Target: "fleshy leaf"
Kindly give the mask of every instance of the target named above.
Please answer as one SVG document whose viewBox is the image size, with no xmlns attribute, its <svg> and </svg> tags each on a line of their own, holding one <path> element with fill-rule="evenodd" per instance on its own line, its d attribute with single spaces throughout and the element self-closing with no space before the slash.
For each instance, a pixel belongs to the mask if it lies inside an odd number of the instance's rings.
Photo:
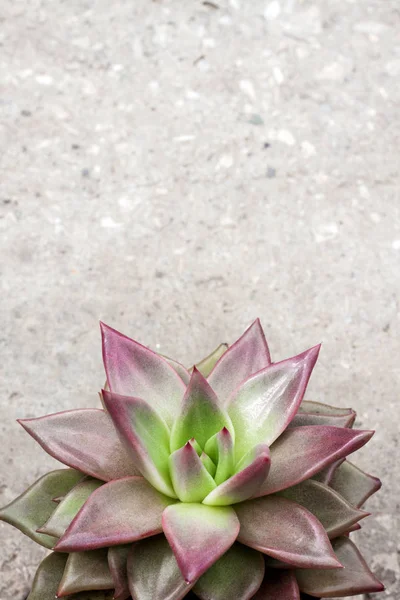
<svg viewBox="0 0 400 600">
<path fill-rule="evenodd" d="M 346 537 L 341 537 L 333 541 L 333 548 L 338 558 L 345 568 L 341 569 L 327 570 L 302 569 L 296 570 L 296 576 L 301 591 L 311 595 L 326 598 L 344 595 L 344 596 L 365 593 L 371 593 L 383 591 L 384 587 L 375 577 L 371 572 L 355 545 Z"/>
<path fill-rule="evenodd" d="M 186 386 L 189 382 L 190 378 L 190 374 L 189 370 L 180 363 L 177 361 L 166 356 L 161 354 L 160 356 L 167 361 L 169 365 L 173 368 L 185 384 Z"/>
<path fill-rule="evenodd" d="M 108 550 L 108 564 L 113 580 L 115 589 L 114 596 L 115 600 L 126 600 L 130 598 L 130 594 L 128 582 L 127 567 L 128 556 L 132 548 L 132 544 L 128 544 L 126 545 L 110 547 Z"/>
<path fill-rule="evenodd" d="M 40 528 L 40 532 L 59 538 L 63 535 L 73 519 L 77 514 L 92 493 L 101 486 L 104 482 L 94 479 L 87 479 L 77 484 L 60 502 L 47 522 Z"/>
<path fill-rule="evenodd" d="M 329 464 L 323 469 L 314 474 L 311 478 L 322 483 L 326 485 L 329 485 L 335 471 L 345 460 L 345 458 L 341 458 Z"/>
<path fill-rule="evenodd" d="M 146 480 L 140 477 L 129 477 L 107 483 L 94 492 L 82 508 L 56 546 L 56 550 L 70 552 L 89 550 L 114 545 L 120 545 L 154 535 L 162 531 L 161 516 L 164 509 L 173 501 L 156 491 Z"/>
<path fill-rule="evenodd" d="M 347 460 L 334 471 L 330 481 L 329 485 L 356 507 L 361 507 L 367 499 L 381 488 L 381 480 L 366 473 Z"/>
<path fill-rule="evenodd" d="M 167 541 L 164 536 L 157 536 L 148 540 L 143 540 L 133 545 L 132 551 L 128 559 L 128 577 L 131 594 L 135 600 L 181 600 L 191 588 L 193 584 L 187 584 L 184 579 L 179 568 L 175 557 Z"/>
<path fill-rule="evenodd" d="M 142 474 L 158 491 L 175 498 L 175 495 L 170 480 L 168 463 L 169 455 L 169 430 L 164 420 L 153 408 L 142 399 L 123 396 L 111 392 L 103 391 L 103 398 L 112 419 L 126 447 L 130 451 L 135 463 Z"/>
<path fill-rule="evenodd" d="M 218 361 L 209 376 L 208 380 L 211 386 L 216 393 L 221 403 L 225 404 L 237 386 L 253 374 L 269 365 L 271 363 L 269 350 L 265 338 L 259 319 L 257 319 L 234 344 L 231 345 Z"/>
<path fill-rule="evenodd" d="M 209 473 L 189 441 L 183 447 L 173 453 L 169 458 L 171 476 L 174 489 L 177 496 L 183 502 L 201 502 L 216 486 L 214 479 Z"/>
<path fill-rule="evenodd" d="M 216 473 L 216 466 L 210 457 L 204 452 L 202 452 L 200 456 L 200 459 L 206 469 L 211 476 L 213 479 Z"/>
<path fill-rule="evenodd" d="M 197 582 L 194 587 L 194 591 L 201 600 L 224 600 L 228 599 L 237 600 L 248 600 L 253 597 L 261 584 L 264 574 L 264 562 L 262 554 L 236 542 L 222 557 L 207 570 Z"/>
<path fill-rule="evenodd" d="M 324 528 L 314 515 L 298 504 L 281 497 L 270 496 L 245 502 L 234 506 L 240 522 L 240 530 L 238 541 L 286 563 L 307 568 L 336 568 L 340 565 L 335 556 Z"/>
<path fill-rule="evenodd" d="M 328 425 L 338 427 L 351 427 L 355 420 L 356 414 L 353 412 L 349 414 L 345 413 L 338 415 L 328 415 L 316 413 L 299 412 L 288 426 L 289 428 L 293 427 L 314 425 L 312 426 L 321 425 Z"/>
<path fill-rule="evenodd" d="M 268 477 L 257 495 L 261 496 L 273 493 L 294 485 L 310 477 L 331 463 L 361 448 L 373 435 L 373 431 L 352 430 L 327 426 L 305 426 L 287 430 L 279 438 L 270 449 L 271 455 L 271 468 Z"/>
<path fill-rule="evenodd" d="M 330 539 L 337 537 L 348 531 L 351 526 L 355 523 L 368 515 L 368 513 L 356 509 L 336 492 L 326 485 L 310 479 L 303 482 L 297 485 L 286 489 L 280 495 L 301 505 L 313 514 L 321 523 L 324 527 Z"/>
<path fill-rule="evenodd" d="M 165 509 L 162 518 L 162 524 L 164 532 L 176 557 L 180 569 L 185 580 L 190 583 L 194 582 L 232 546 L 238 534 L 239 528 L 239 522 L 234 510 L 230 507 L 213 507 L 202 504 L 181 504 L 170 506 Z"/>
<path fill-rule="evenodd" d="M 311 413 L 329 416 L 339 416 L 345 414 L 349 415 L 354 415 L 354 409 L 350 408 L 335 407 L 327 404 L 313 401 L 309 401 L 303 400 L 299 408 L 299 413 L 305 412 L 306 413 Z"/>
<path fill-rule="evenodd" d="M 216 433 L 226 426 L 230 431 L 233 436 L 233 430 L 231 421 L 227 413 L 220 405 L 217 397 L 206 380 L 196 368 L 194 368 L 191 379 L 183 399 L 180 415 L 174 423 L 171 434 L 170 448 L 172 452 L 182 447 L 188 441 L 194 437 L 202 449 L 204 449 L 206 442 Z"/>
<path fill-rule="evenodd" d="M 22 494 L 8 505 L 0 510 L 0 519 L 14 526 L 39 544 L 47 548 L 52 548 L 56 540 L 48 535 L 37 532 L 37 529 L 47 521 L 56 507 L 53 498 L 66 493 L 84 477 L 83 474 L 73 469 L 60 469 L 48 473 L 42 477 L 32 485 Z"/>
<path fill-rule="evenodd" d="M 107 548 L 85 552 L 76 552 L 69 554 L 65 569 L 57 591 L 57 596 L 62 597 L 67 595 L 85 591 L 100 590 L 108 590 L 113 588 L 113 580 L 108 566 L 107 555 Z"/>
<path fill-rule="evenodd" d="M 281 570 L 266 568 L 265 573 L 264 580 L 258 592 L 254 596 L 253 600 L 300 600 L 300 593 L 294 571 L 290 570 Z"/>
<path fill-rule="evenodd" d="M 206 357 L 196 364 L 196 367 L 204 377 L 208 377 L 211 372 L 220 358 L 226 352 L 228 348 L 228 344 L 222 343 L 212 352 Z"/>
<path fill-rule="evenodd" d="M 228 405 L 228 409 L 236 434 L 236 441 L 235 445 L 236 461 L 240 460 L 251 448 L 260 443 L 271 445 L 287 427 L 295 415 L 302 400 L 310 376 L 318 356 L 319 345 L 297 356 L 272 365 L 253 375 L 248 379 L 235 391 Z"/>
<path fill-rule="evenodd" d="M 248 499 L 256 494 L 267 477 L 270 467 L 270 455 L 268 446 L 264 445 L 263 451 L 258 454 L 251 463 L 222 483 L 207 495 L 203 501 L 204 504 L 216 506 L 225 506 L 238 503 Z"/>
<path fill-rule="evenodd" d="M 139 473 L 132 459 L 120 441 L 112 421 L 108 414 L 104 411 L 99 409 L 77 409 L 53 414 L 33 419 L 26 419 L 18 421 L 24 428 L 42 447 L 49 454 L 61 462 L 86 474 L 104 481 L 115 479 L 130 475 L 138 475 Z"/>
<path fill-rule="evenodd" d="M 30 593 L 27 600 L 54 600 L 61 578 L 63 574 L 67 559 L 67 555 L 55 553 L 50 553 L 40 564 L 36 572 Z"/>
<path fill-rule="evenodd" d="M 217 485 L 227 480 L 234 473 L 234 446 L 233 439 L 228 429 L 225 426 L 222 430 L 210 438 L 206 444 L 205 449 L 206 453 L 211 456 L 212 459 L 217 466 L 214 478 Z"/>
<path fill-rule="evenodd" d="M 186 388 L 185 384 L 176 372 L 165 359 L 151 350 L 102 323 L 101 327 L 103 343 L 103 358 L 110 391 L 121 395 L 141 398 L 154 408 L 164 419 L 170 426 L 178 414 L 181 400 Z"/>
</svg>

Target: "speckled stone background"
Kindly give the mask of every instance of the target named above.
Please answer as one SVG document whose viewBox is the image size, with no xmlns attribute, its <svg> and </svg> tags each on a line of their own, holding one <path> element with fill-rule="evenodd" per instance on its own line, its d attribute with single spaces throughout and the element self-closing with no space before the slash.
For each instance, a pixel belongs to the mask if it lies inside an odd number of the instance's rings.
<svg viewBox="0 0 400 600">
<path fill-rule="evenodd" d="M 222 341 L 232 341 L 258 315 L 263 321 L 275 361 L 323 341 L 323 349 L 307 397 L 358 409 L 358 426 L 378 430 L 368 447 L 358 453 L 357 463 L 383 478 L 384 490 L 367 505 L 374 513 L 357 537 L 370 563 L 388 588 L 379 598 L 399 599 L 399 332 L 400 201 L 399 196 L 400 8 L 398 0 L 215 0 L 217 4 L 195 0 L 96 0 L 2 0 L 0 7 L 0 104 L 1 126 L 0 198 L 1 260 L 1 504 L 7 503 L 54 464 L 14 420 L 76 407 L 97 405 L 97 391 L 104 381 L 98 324 L 99 318 L 154 348 L 190 364 Z M 0 524 L 0 600 L 22 600 L 27 594 L 35 567 L 44 551 L 11 527 Z"/>
</svg>

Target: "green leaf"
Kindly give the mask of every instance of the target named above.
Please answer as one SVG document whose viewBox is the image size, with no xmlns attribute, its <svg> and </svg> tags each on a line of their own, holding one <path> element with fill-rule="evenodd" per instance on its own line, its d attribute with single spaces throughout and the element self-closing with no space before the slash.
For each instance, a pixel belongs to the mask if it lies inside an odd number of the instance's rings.
<svg viewBox="0 0 400 600">
<path fill-rule="evenodd" d="M 51 553 L 40 564 L 36 572 L 32 586 L 32 588 L 27 600 L 54 600 L 62 576 L 64 571 L 67 560 L 67 554 Z"/>
<path fill-rule="evenodd" d="M 210 457 L 204 452 L 201 453 L 200 458 L 201 461 L 213 479 L 216 473 L 216 466 Z"/>
<path fill-rule="evenodd" d="M 205 451 L 212 459 L 217 466 L 216 472 L 214 478 L 217 485 L 221 484 L 233 474 L 234 470 L 234 446 L 233 439 L 228 429 L 225 427 L 207 441 L 205 448 Z"/>
<path fill-rule="evenodd" d="M 77 552 L 69 554 L 63 575 L 58 588 L 57 595 L 60 596 L 86 591 L 103 590 L 108 590 L 114 587 L 113 579 L 109 569 L 107 556 L 108 552 L 107 548 L 103 549 L 83 552 Z"/>
<path fill-rule="evenodd" d="M 222 343 L 212 352 L 206 357 L 196 364 L 196 367 L 200 372 L 206 379 L 213 369 L 215 365 L 221 357 L 228 349 L 228 344 Z"/>
<path fill-rule="evenodd" d="M 85 476 L 81 473 L 73 469 L 60 469 L 48 473 L 42 477 L 31 486 L 21 495 L 0 511 L 0 519 L 14 526 L 39 544 L 47 548 L 52 548 L 55 544 L 56 538 L 35 531 L 39 528 L 46 522 L 57 507 L 52 498 L 64 495 Z"/>
<path fill-rule="evenodd" d="M 216 486 L 215 482 L 197 454 L 190 442 L 187 442 L 184 447 L 177 450 L 170 456 L 170 471 L 174 489 L 181 502 L 201 502 Z"/>
</svg>

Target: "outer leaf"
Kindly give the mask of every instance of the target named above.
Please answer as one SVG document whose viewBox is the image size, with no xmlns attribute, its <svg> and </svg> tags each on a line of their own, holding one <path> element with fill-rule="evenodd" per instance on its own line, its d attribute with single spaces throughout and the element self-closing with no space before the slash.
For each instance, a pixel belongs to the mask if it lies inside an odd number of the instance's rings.
<svg viewBox="0 0 400 600">
<path fill-rule="evenodd" d="M 56 507 L 53 498 L 68 492 L 83 477 L 82 473 L 72 469 L 60 469 L 48 473 L 42 477 L 31 486 L 21 495 L 0 511 L 0 519 L 14 526 L 36 542 L 47 548 L 52 548 L 56 540 L 48 535 L 36 532 L 37 530 L 50 516 Z"/>
<path fill-rule="evenodd" d="M 307 426 L 290 429 L 284 432 L 271 448 L 271 469 L 268 477 L 258 494 L 260 496 L 273 493 L 294 485 L 310 477 L 331 463 L 355 451 L 364 445 L 372 436 L 374 432 L 324 426 Z"/>
<path fill-rule="evenodd" d="M 103 484 L 100 480 L 86 479 L 75 486 L 60 502 L 47 522 L 40 528 L 40 532 L 59 538 L 63 535 L 73 519 L 77 514 L 91 494 Z"/>
<path fill-rule="evenodd" d="M 153 538 L 136 543 L 133 547 L 128 560 L 128 573 L 129 585 L 132 597 L 136 600 L 181 600 L 191 588 L 193 584 L 187 584 L 184 579 L 179 568 L 175 557 L 164 535 Z"/>
<path fill-rule="evenodd" d="M 101 327 L 103 343 L 103 358 L 110 391 L 122 395 L 141 398 L 149 404 L 164 418 L 168 425 L 171 425 L 178 413 L 181 400 L 186 388 L 181 378 L 164 358 L 138 343 L 106 325 L 101 322 Z"/>
<path fill-rule="evenodd" d="M 342 458 L 329 464 L 323 469 L 312 476 L 312 480 L 313 479 L 322 483 L 326 485 L 329 485 L 335 471 L 340 465 L 344 462 L 345 458 Z"/>
<path fill-rule="evenodd" d="M 69 554 L 65 569 L 57 591 L 57 596 L 60 597 L 84 591 L 101 590 L 105 590 L 113 588 L 113 580 L 108 566 L 107 555 L 107 549 L 101 549 L 87 552 L 78 552 Z"/>
<path fill-rule="evenodd" d="M 233 436 L 233 430 L 231 420 L 224 409 L 220 405 L 217 397 L 206 380 L 196 368 L 194 368 L 189 385 L 184 396 L 182 403 L 181 411 L 172 428 L 170 446 L 172 452 L 182 447 L 188 441 L 194 437 L 202 449 L 204 449 L 206 442 L 216 433 L 226 426 Z"/>
<path fill-rule="evenodd" d="M 184 447 L 177 450 L 170 456 L 170 471 L 174 489 L 179 499 L 183 502 L 201 502 L 216 486 L 214 479 L 209 473 L 190 442 L 187 442 Z"/>
<path fill-rule="evenodd" d="M 356 414 L 353 410 L 352 414 L 344 413 L 340 415 L 327 415 L 323 414 L 302 412 L 297 414 L 289 425 L 289 427 L 293 427 L 315 425 L 327 425 L 339 427 L 351 427 L 354 423 Z"/>
<path fill-rule="evenodd" d="M 189 583 L 193 583 L 232 546 L 238 534 L 239 528 L 239 522 L 234 510 L 229 507 L 212 507 L 201 504 L 177 504 L 166 508 L 161 519 L 164 532 L 176 557 L 180 569 L 185 580 Z"/>
<path fill-rule="evenodd" d="M 335 470 L 330 481 L 330 486 L 345 498 L 352 504 L 358 507 L 362 506 L 368 498 L 380 489 L 382 485 L 381 480 L 366 473 L 348 461 L 346 461 Z"/>
<path fill-rule="evenodd" d="M 323 403 L 312 401 L 303 401 L 299 408 L 299 412 L 312 413 L 329 416 L 339 416 L 344 414 L 348 414 L 349 416 L 354 414 L 354 410 L 351 408 L 334 407 L 330 405 Z"/>
<path fill-rule="evenodd" d="M 161 522 L 162 510 L 172 502 L 170 498 L 162 495 L 149 485 L 146 480 L 140 477 L 131 477 L 109 482 L 94 492 L 80 511 L 56 546 L 56 550 L 61 551 L 72 552 L 95 549 L 103 547 L 123 544 L 154 535 L 162 531 Z"/>
<path fill-rule="evenodd" d="M 371 593 L 383 591 L 384 587 L 375 577 L 371 572 L 355 545 L 346 537 L 342 537 L 333 541 L 333 547 L 339 559 L 345 568 L 330 571 L 309 569 L 301 569 L 296 571 L 296 575 L 300 590 L 312 596 L 322 596 L 326 598 L 340 596 L 345 596 L 363 593 Z"/>
<path fill-rule="evenodd" d="M 358 521 L 366 517 L 369 513 L 357 510 L 336 492 L 326 485 L 310 479 L 303 482 L 280 493 L 280 495 L 301 505 L 313 514 L 321 523 L 324 527 L 330 539 L 337 537 L 346 532 Z"/>
<path fill-rule="evenodd" d="M 229 599 L 236 600 L 248 600 L 253 597 L 261 584 L 264 574 L 264 560 L 260 553 L 240 544 L 236 543 L 216 562 L 208 569 L 195 585 L 194 591 L 201 600 L 224 600 Z"/>
<path fill-rule="evenodd" d="M 226 352 L 228 348 L 228 344 L 222 343 L 211 353 L 206 357 L 196 364 L 196 367 L 204 377 L 208 377 L 211 372 L 222 355 Z"/>
<path fill-rule="evenodd" d="M 169 430 L 164 420 L 153 408 L 142 399 L 123 396 L 111 392 L 103 391 L 103 398 L 112 419 L 122 439 L 144 477 L 159 491 L 171 497 L 176 497 L 170 481 L 168 462 L 169 456 Z"/>
<path fill-rule="evenodd" d="M 258 454 L 251 463 L 242 470 L 232 476 L 209 493 L 203 501 L 204 504 L 216 506 L 225 506 L 238 503 L 248 499 L 256 494 L 267 477 L 270 467 L 270 455 L 268 446 L 264 446 L 263 451 Z"/>
<path fill-rule="evenodd" d="M 210 384 L 216 393 L 222 404 L 226 402 L 236 388 L 240 384 L 254 373 L 266 367 L 271 363 L 269 351 L 259 319 L 257 319 L 234 344 L 229 347 L 216 364 L 208 378 Z"/>
<path fill-rule="evenodd" d="M 270 496 L 245 502 L 237 505 L 235 509 L 240 521 L 240 532 L 237 540 L 247 545 L 286 563 L 307 568 L 333 568 L 341 567 L 332 550 L 331 544 L 321 523 L 308 511 L 298 504 L 284 498 Z"/>
<path fill-rule="evenodd" d="M 319 352 L 319 345 L 297 356 L 272 365 L 253 375 L 243 383 L 233 395 L 228 406 L 229 413 L 236 433 L 236 460 L 239 461 L 251 448 L 260 443 L 271 445 L 288 425 L 295 415 L 302 400 L 310 376 Z"/>
<path fill-rule="evenodd" d="M 27 600 L 54 600 L 58 587 L 61 578 L 64 570 L 67 559 L 66 555 L 51 553 L 40 564 L 36 572 L 30 593 Z"/>
<path fill-rule="evenodd" d="M 254 597 L 253 600 L 300 600 L 300 593 L 294 571 L 290 570 L 280 570 L 267 568 L 265 572 L 264 580 L 258 592 Z"/>
<path fill-rule="evenodd" d="M 131 550 L 132 544 L 110 547 L 108 550 L 108 565 L 113 579 L 115 591 L 114 596 L 115 600 L 126 600 L 130 598 L 130 594 L 128 582 L 127 565 L 128 556 Z"/>
<path fill-rule="evenodd" d="M 80 409 L 57 413 L 34 419 L 27 419 L 18 421 L 24 428 L 44 449 L 47 453 L 63 463 L 93 477 L 106 481 L 126 476 L 139 474 L 130 456 L 121 443 L 111 419 L 105 411 L 97 409 Z"/>
</svg>

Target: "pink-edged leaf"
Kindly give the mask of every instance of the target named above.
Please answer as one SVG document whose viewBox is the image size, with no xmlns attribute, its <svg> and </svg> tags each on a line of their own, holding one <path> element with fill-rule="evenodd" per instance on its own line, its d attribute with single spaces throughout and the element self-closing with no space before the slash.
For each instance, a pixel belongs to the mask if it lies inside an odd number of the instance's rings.
<svg viewBox="0 0 400 600">
<path fill-rule="evenodd" d="M 297 356 L 271 365 L 247 379 L 234 393 L 229 402 L 228 411 L 232 421 L 236 435 L 235 449 L 237 462 L 253 447 L 260 443 L 271 445 L 287 427 L 295 415 L 301 402 L 310 376 L 318 356 L 319 345 Z"/>
<path fill-rule="evenodd" d="M 234 507 L 240 522 L 240 529 L 238 541 L 286 563 L 307 568 L 336 568 L 340 565 L 335 556 L 324 528 L 314 515 L 298 504 L 287 499 L 275 496 L 269 496 L 241 503 Z"/>
<path fill-rule="evenodd" d="M 356 523 L 350 527 L 347 532 L 346 532 L 342 535 L 348 535 L 353 532 L 358 531 L 362 528 L 360 524 L 358 523 Z"/>
<path fill-rule="evenodd" d="M 79 409 L 52 414 L 47 416 L 19 421 L 24 428 L 42 447 L 48 454 L 65 464 L 100 480 L 107 481 L 130 475 L 138 475 L 139 473 L 130 455 L 120 441 L 112 421 L 105 411 L 97 409 Z"/>
<path fill-rule="evenodd" d="M 143 399 L 123 396 L 103 390 L 103 398 L 110 415 L 127 449 L 141 473 L 158 491 L 172 497 L 176 497 L 170 480 L 168 461 L 169 457 L 169 430 L 163 418 L 148 404 Z"/>
<path fill-rule="evenodd" d="M 37 531 L 50 517 L 57 505 L 52 501 L 54 497 L 65 494 L 79 482 L 84 477 L 83 474 L 73 469 L 61 469 L 50 472 L 43 476 L 18 497 L 5 507 L 0 510 L 0 520 L 4 521 L 12 525 L 39 544 L 47 548 L 52 548 L 56 540 L 55 538 Z"/>
<path fill-rule="evenodd" d="M 349 415 L 349 416 L 354 414 L 354 410 L 352 408 L 348 408 L 336 407 L 323 403 L 312 401 L 303 400 L 299 408 L 299 412 L 311 413 L 329 416 L 339 416 L 345 414 Z"/>
<path fill-rule="evenodd" d="M 345 413 L 338 415 L 328 415 L 315 413 L 299 412 L 293 419 L 289 425 L 288 428 L 294 427 L 305 426 L 328 425 L 338 427 L 351 427 L 354 423 L 356 415 L 355 412 L 349 414 Z"/>
<path fill-rule="evenodd" d="M 203 600 L 248 600 L 254 596 L 262 582 L 264 574 L 264 562 L 262 554 L 236 542 L 222 557 L 207 570 L 197 582 L 194 587 L 194 591 L 197 597 Z"/>
<path fill-rule="evenodd" d="M 107 555 L 107 548 L 85 552 L 77 552 L 69 554 L 65 569 L 57 591 L 57 596 L 62 597 L 80 592 L 96 590 L 108 590 L 113 588 L 113 580 L 108 566 Z"/>
<path fill-rule="evenodd" d="M 194 582 L 232 546 L 238 534 L 239 528 L 239 522 L 234 510 L 230 507 L 213 507 L 202 504 L 182 504 L 167 507 L 163 512 L 162 521 L 163 530 L 174 553 L 183 576 L 188 583 Z"/>
<path fill-rule="evenodd" d="M 107 483 L 93 493 L 74 519 L 64 535 L 54 549 L 64 552 L 72 552 L 88 550 L 109 546 L 120 545 L 154 535 L 162 531 L 161 518 L 163 510 L 173 501 L 156 491 L 143 477 L 128 477 Z"/>
<path fill-rule="evenodd" d="M 173 368 L 185 384 L 186 386 L 189 382 L 190 378 L 190 374 L 189 370 L 180 363 L 177 361 L 166 356 L 161 354 L 160 356 L 165 360 L 167 361 L 169 365 Z"/>
<path fill-rule="evenodd" d="M 173 453 L 169 458 L 170 470 L 173 486 L 177 497 L 183 502 L 201 502 L 216 486 L 215 481 L 204 465 L 191 443 L 187 442 L 183 447 Z"/>
<path fill-rule="evenodd" d="M 222 404 L 226 403 L 228 399 L 237 386 L 253 374 L 269 365 L 271 363 L 269 350 L 265 338 L 259 319 L 257 319 L 234 344 L 231 345 L 218 361 L 208 378 L 210 384 L 216 393 Z"/>
<path fill-rule="evenodd" d="M 381 488 L 382 484 L 379 479 L 368 474 L 363 471 L 347 460 L 334 471 L 330 480 L 329 485 L 356 507 L 361 507 L 367 499 Z"/>
<path fill-rule="evenodd" d="M 125 545 L 110 547 L 108 550 L 108 565 L 113 579 L 114 587 L 114 596 L 115 600 L 126 600 L 130 598 L 130 594 L 128 581 L 127 566 L 128 556 L 132 548 L 132 544 Z"/>
<path fill-rule="evenodd" d="M 206 380 L 196 368 L 194 367 L 190 382 L 183 399 L 179 417 L 175 421 L 171 433 L 170 447 L 172 452 L 184 446 L 191 438 L 195 438 L 200 447 L 204 449 L 206 442 L 215 434 L 225 427 L 233 433 L 232 423 L 228 415 L 219 402 L 217 397 Z"/>
<path fill-rule="evenodd" d="M 217 466 L 214 478 L 217 485 L 227 480 L 234 472 L 234 444 L 233 439 L 228 429 L 225 426 L 222 430 L 210 438 L 206 444 L 205 451 L 212 459 Z"/>
<path fill-rule="evenodd" d="M 294 571 L 290 570 L 282 570 L 267 568 L 265 571 L 264 580 L 259 590 L 254 596 L 253 600 L 300 600 L 300 593 Z"/>
<path fill-rule="evenodd" d="M 337 537 L 348 531 L 351 526 L 358 521 L 366 517 L 369 513 L 362 511 L 356 509 L 341 496 L 331 488 L 319 482 L 309 479 L 295 486 L 288 488 L 278 494 L 301 505 L 313 514 L 321 523 L 325 529 L 330 539 Z"/>
<path fill-rule="evenodd" d="M 133 599 L 138 600 L 182 600 L 187 594 L 193 585 L 185 582 L 170 546 L 164 536 L 156 536 L 156 537 L 138 542 L 134 544 L 128 559 L 128 576 L 130 591 Z"/>
<path fill-rule="evenodd" d="M 225 506 L 238 503 L 248 499 L 256 494 L 267 477 L 270 467 L 270 455 L 268 446 L 259 446 L 257 454 L 252 461 L 241 470 L 219 485 L 205 497 L 202 503 L 215 506 Z"/>
<path fill-rule="evenodd" d="M 62 576 L 64 571 L 67 559 L 66 555 L 55 553 L 50 553 L 40 564 L 36 572 L 30 593 L 27 600 L 54 600 Z"/>
<path fill-rule="evenodd" d="M 170 426 L 178 413 L 182 397 L 187 387 L 174 369 L 165 359 L 151 350 L 102 323 L 101 327 L 103 343 L 103 358 L 109 387 L 112 392 L 122 395 L 141 398 L 157 410 Z"/>
<path fill-rule="evenodd" d="M 296 571 L 296 576 L 301 591 L 311 595 L 326 598 L 359 594 L 364 593 L 371 593 L 383 591 L 384 587 L 371 572 L 355 545 L 346 537 L 341 537 L 333 541 L 333 548 L 338 558 L 345 568 L 326 571 L 328 570 L 300 569 Z"/>
<path fill-rule="evenodd" d="M 257 495 L 261 496 L 273 493 L 294 485 L 310 477 L 331 463 L 359 449 L 370 440 L 374 432 L 324 426 L 305 426 L 287 430 L 279 438 L 270 449 L 271 455 L 271 468 L 268 477 Z"/>
<path fill-rule="evenodd" d="M 345 461 L 345 458 L 342 458 L 329 464 L 323 469 L 314 474 L 311 478 L 322 483 L 326 485 L 329 485 L 332 478 L 333 474 L 338 467 Z"/>
<path fill-rule="evenodd" d="M 204 377 L 208 377 L 211 372 L 222 355 L 226 352 L 228 348 L 228 344 L 222 343 L 212 352 L 210 354 L 195 365 L 196 367 Z"/>
</svg>

